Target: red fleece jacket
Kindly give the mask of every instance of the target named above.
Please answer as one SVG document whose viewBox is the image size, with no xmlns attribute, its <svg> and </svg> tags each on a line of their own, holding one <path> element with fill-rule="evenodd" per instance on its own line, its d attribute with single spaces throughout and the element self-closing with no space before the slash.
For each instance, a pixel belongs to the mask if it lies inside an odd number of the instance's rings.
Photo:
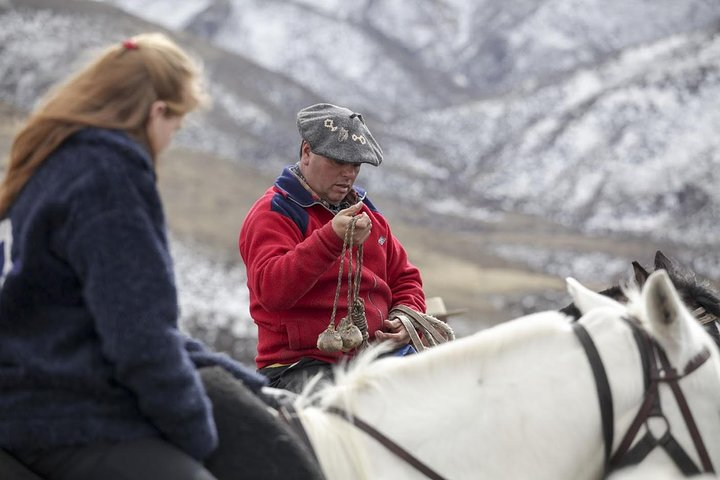
<svg viewBox="0 0 720 480">
<path fill-rule="evenodd" d="M 291 364 L 303 357 L 310 357 L 334 363 L 344 354 L 323 352 L 316 348 L 317 336 L 326 329 L 330 320 L 338 281 L 339 260 L 343 243 L 332 230 L 331 221 L 334 214 L 312 198 L 286 169 L 275 185 L 266 191 L 250 210 L 242 226 L 239 239 L 239 249 L 247 270 L 251 315 L 258 328 L 258 351 L 255 362 L 259 368 L 274 364 Z M 363 265 L 361 277 L 360 294 L 364 301 L 370 340 L 376 330 L 383 330 L 383 323 L 392 307 L 400 304 L 425 312 L 425 301 L 420 273 L 409 261 L 404 248 L 393 235 L 386 219 L 374 208 L 361 189 L 355 189 L 364 203 L 362 208 L 371 218 L 373 227 L 370 236 L 363 245 Z M 347 314 L 347 264 L 346 260 L 335 325 Z"/>
</svg>

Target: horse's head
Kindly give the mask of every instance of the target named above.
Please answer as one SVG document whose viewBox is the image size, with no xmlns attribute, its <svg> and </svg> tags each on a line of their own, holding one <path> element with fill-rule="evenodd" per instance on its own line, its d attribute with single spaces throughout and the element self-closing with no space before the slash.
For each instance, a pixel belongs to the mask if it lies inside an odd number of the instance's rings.
<svg viewBox="0 0 720 480">
<path fill-rule="evenodd" d="M 655 270 L 666 270 L 684 303 L 702 324 L 717 321 L 720 317 L 720 293 L 706 280 L 700 279 L 693 271 L 668 257 L 659 250 L 655 253 L 654 264 Z M 642 287 L 649 276 L 649 272 L 637 262 L 632 262 L 636 281 L 638 286 Z M 715 336 L 718 342 L 720 339 Z"/>
<path fill-rule="evenodd" d="M 658 446 L 666 450 L 668 463 L 673 464 L 687 474 L 709 471 L 720 462 L 720 414 L 715 402 L 720 394 L 720 354 L 713 341 L 686 306 L 666 270 L 660 269 L 643 277 L 642 290 L 628 290 L 629 301 L 623 314 L 623 306 L 617 302 L 587 289 L 572 279 L 568 279 L 568 288 L 582 314 L 576 328 L 581 330 L 594 323 L 595 334 L 601 338 L 606 327 L 597 325 L 598 311 L 612 312 L 628 319 L 627 324 L 633 332 L 642 361 L 645 384 L 645 395 L 642 408 L 633 408 L 628 411 L 639 411 L 634 420 L 619 429 L 625 433 L 619 442 L 612 432 L 606 435 L 607 457 L 611 465 L 624 465 L 627 460 L 641 461 Z M 588 351 L 599 391 L 621 391 L 622 383 L 613 388 L 602 387 L 608 381 L 603 369 L 595 366 L 604 362 L 592 360 L 592 353 Z M 612 405 L 619 400 L 604 402 L 602 392 L 600 398 L 604 428 L 608 417 L 613 418 Z M 650 420 L 664 419 L 665 429 L 659 432 L 643 433 L 642 428 L 650 428 Z M 632 448 L 634 440 L 643 436 L 641 440 Z M 616 416 L 623 423 L 621 414 Z M 604 319 L 612 318 L 608 313 Z"/>
<path fill-rule="evenodd" d="M 623 312 L 639 320 L 643 325 L 669 353 L 678 353 L 685 347 L 696 348 L 698 332 L 703 331 L 686 304 L 686 299 L 682 298 L 671 276 L 671 272 L 661 268 L 653 272 L 644 274 L 640 284 L 641 290 L 633 286 L 623 289 L 623 299 L 629 299 L 627 306 L 601 292 L 594 292 L 571 278 L 567 279 L 568 290 L 581 316 L 589 311 L 599 308 L 610 309 L 622 315 Z"/>
</svg>

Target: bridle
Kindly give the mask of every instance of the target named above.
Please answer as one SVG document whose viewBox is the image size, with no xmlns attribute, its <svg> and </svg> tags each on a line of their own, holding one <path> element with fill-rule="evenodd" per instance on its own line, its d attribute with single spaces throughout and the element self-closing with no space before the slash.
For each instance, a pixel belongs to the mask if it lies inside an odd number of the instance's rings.
<svg viewBox="0 0 720 480">
<path fill-rule="evenodd" d="M 604 366 L 594 342 L 585 327 L 579 322 L 573 322 L 573 330 L 585 351 L 593 373 L 598 392 L 605 449 L 605 462 L 607 471 L 638 464 L 652 451 L 657 447 L 662 447 L 686 476 L 702 473 L 714 473 L 714 468 L 687 402 L 679 384 L 679 380 L 691 374 L 710 358 L 710 351 L 706 346 L 698 355 L 691 359 L 682 371 L 678 372 L 670 363 L 664 350 L 653 337 L 633 319 L 623 318 L 633 333 L 641 358 L 643 369 L 645 394 L 643 403 L 616 451 L 612 453 L 614 434 L 614 417 L 612 395 Z M 682 415 L 700 460 L 702 471 L 689 456 L 672 434 L 670 425 L 661 407 L 659 387 L 663 382 L 669 386 Z M 649 420 L 653 418 L 658 418 L 664 421 L 666 428 L 664 433 L 658 438 L 650 431 Z M 633 445 L 642 425 L 646 425 L 646 433 Z"/>
</svg>

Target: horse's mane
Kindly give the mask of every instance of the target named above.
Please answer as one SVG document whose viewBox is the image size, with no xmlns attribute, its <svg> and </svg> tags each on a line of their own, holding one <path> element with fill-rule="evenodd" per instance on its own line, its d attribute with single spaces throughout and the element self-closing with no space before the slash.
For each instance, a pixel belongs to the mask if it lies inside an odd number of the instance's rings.
<svg viewBox="0 0 720 480">
<path fill-rule="evenodd" d="M 346 452 L 345 455 L 333 455 L 320 462 L 325 472 L 342 472 L 349 468 L 364 478 L 369 477 L 369 461 L 355 435 L 345 434 L 344 428 L 333 428 L 331 422 L 338 419 L 324 413 L 325 409 L 334 402 L 349 413 L 353 412 L 352 395 L 346 395 L 347 391 L 362 388 L 376 388 L 376 382 L 370 372 L 377 380 L 380 368 L 374 368 L 377 360 L 391 348 L 389 343 L 382 343 L 370 347 L 356 356 L 351 364 L 343 360 L 334 367 L 334 379 L 330 382 L 319 374 L 309 381 L 293 403 L 307 435 L 315 440 L 314 448 L 318 457 L 332 447 Z M 341 458 L 349 459 L 354 463 L 348 466 Z"/>
<path fill-rule="evenodd" d="M 339 393 L 348 389 L 371 388 L 377 383 L 378 371 L 375 361 L 392 349 L 390 342 L 384 342 L 371 346 L 354 357 L 351 363 L 344 359 L 333 367 L 334 380 L 330 382 L 324 381 L 320 374 L 308 382 L 296 400 L 296 407 L 301 408 L 312 406 L 325 406 L 334 399 Z"/>
<path fill-rule="evenodd" d="M 654 264 L 654 270 L 665 270 L 668 274 L 683 302 L 699 320 L 703 319 L 703 323 L 707 332 L 712 336 L 716 343 L 720 347 L 720 331 L 717 323 L 720 319 L 720 292 L 709 281 L 698 277 L 695 272 L 659 251 L 655 253 Z M 632 261 L 634 277 L 628 279 L 620 285 L 613 286 L 598 292 L 623 303 L 628 301 L 629 286 L 642 287 L 650 274 L 652 270 L 644 267 L 637 262 Z M 574 303 L 570 303 L 559 311 L 577 320 L 582 314 Z"/>
<path fill-rule="evenodd" d="M 716 317 L 720 317 L 720 292 L 707 280 L 701 279 L 692 271 L 673 261 L 669 260 L 670 263 L 663 264 L 660 268 L 664 268 L 668 273 L 672 281 L 688 306 L 692 308 L 695 304 L 704 308 L 706 312 L 713 314 Z"/>
</svg>

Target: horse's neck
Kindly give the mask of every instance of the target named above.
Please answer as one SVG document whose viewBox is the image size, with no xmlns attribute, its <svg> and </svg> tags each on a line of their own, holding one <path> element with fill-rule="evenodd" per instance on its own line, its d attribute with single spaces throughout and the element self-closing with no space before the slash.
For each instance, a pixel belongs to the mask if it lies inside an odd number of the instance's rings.
<svg viewBox="0 0 720 480">
<path fill-rule="evenodd" d="M 351 408 L 353 414 L 375 427 L 447 478 L 531 478 L 596 478 L 601 475 L 603 449 L 596 389 L 584 352 L 566 324 L 555 322 L 527 332 L 528 324 L 517 320 L 510 324 L 430 350 L 414 358 L 397 359 L 379 364 L 373 375 L 375 386 L 352 393 L 350 403 L 340 401 L 337 405 Z M 305 421 L 311 425 L 309 434 L 324 464 L 349 465 L 345 470 L 333 471 L 331 478 L 423 478 L 420 474 L 396 458 L 376 441 L 339 418 L 315 410 Z M 631 401 L 620 395 L 618 408 Z M 614 370 L 619 360 L 609 359 Z"/>
</svg>

